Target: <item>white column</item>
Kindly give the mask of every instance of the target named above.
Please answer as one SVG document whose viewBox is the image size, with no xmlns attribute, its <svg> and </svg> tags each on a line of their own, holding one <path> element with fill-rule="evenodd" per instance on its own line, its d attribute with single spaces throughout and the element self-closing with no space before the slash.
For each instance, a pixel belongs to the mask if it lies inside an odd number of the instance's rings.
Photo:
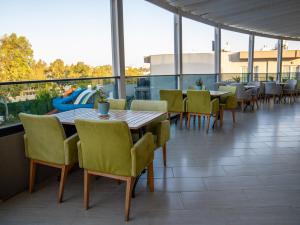
<svg viewBox="0 0 300 225">
<path fill-rule="evenodd" d="M 281 80 L 282 66 L 282 61 L 283 41 L 282 39 L 278 39 L 277 52 L 277 75 L 276 80 L 279 81 Z"/>
<path fill-rule="evenodd" d="M 215 65 L 215 73 L 217 76 L 217 81 L 218 83 L 221 79 L 221 46 L 221 28 L 217 27 L 215 27 L 214 45 L 214 49 Z"/>
<path fill-rule="evenodd" d="M 113 75 L 119 77 L 118 84 L 118 94 L 119 98 L 126 98 L 125 67 L 124 44 L 123 21 L 123 1 L 121 0 L 112 0 L 110 1 L 111 11 L 111 31 L 112 53 L 112 69 Z"/>
<path fill-rule="evenodd" d="M 175 14 L 174 15 L 174 56 L 175 74 L 178 75 L 179 75 L 178 84 L 178 89 L 182 89 L 183 87 L 183 83 L 182 64 L 182 19 L 181 15 Z"/>
<path fill-rule="evenodd" d="M 252 34 L 250 34 L 249 37 L 248 55 L 248 67 L 249 81 L 253 81 L 254 79 L 253 73 L 254 57 L 254 46 L 255 36 Z"/>
</svg>

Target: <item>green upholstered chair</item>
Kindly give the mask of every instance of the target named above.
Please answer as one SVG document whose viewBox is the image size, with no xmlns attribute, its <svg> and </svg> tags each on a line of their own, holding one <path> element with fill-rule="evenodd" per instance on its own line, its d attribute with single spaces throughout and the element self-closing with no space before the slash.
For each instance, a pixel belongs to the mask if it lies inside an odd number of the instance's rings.
<svg viewBox="0 0 300 225">
<path fill-rule="evenodd" d="M 133 100 L 131 104 L 131 110 L 136 111 L 152 111 L 165 112 L 166 114 L 154 121 L 152 123 L 147 126 L 146 130 L 150 132 L 154 135 L 155 145 L 156 143 L 156 149 L 162 147 L 164 166 L 166 166 L 167 157 L 166 154 L 167 148 L 166 150 L 167 142 L 170 138 L 170 123 L 168 119 L 167 121 L 167 101 L 147 100 Z"/>
<path fill-rule="evenodd" d="M 33 115 L 21 113 L 19 115 L 25 131 L 24 137 L 25 149 L 26 158 L 27 156 L 30 160 L 29 191 L 32 192 L 35 180 L 36 168 L 36 164 L 40 164 L 61 169 L 61 174 L 58 198 L 58 202 L 62 201 L 65 183 L 68 172 L 73 165 L 78 162 L 78 153 L 77 149 L 78 135 L 75 134 L 67 138 L 66 137 L 63 127 L 55 115 Z"/>
<path fill-rule="evenodd" d="M 107 99 L 107 100 L 110 104 L 110 110 L 125 110 L 126 106 L 126 100 L 124 99 Z M 96 110 L 98 107 L 97 98 L 95 98 L 94 107 Z"/>
<path fill-rule="evenodd" d="M 113 110 L 125 110 L 126 106 L 126 100 L 124 99 L 108 99 L 108 101 L 110 104 L 110 109 Z"/>
<path fill-rule="evenodd" d="M 207 133 L 209 130 L 210 124 L 210 120 L 211 116 L 215 117 L 215 123 L 219 115 L 219 100 L 216 98 L 212 100 L 209 91 L 188 90 L 187 93 L 187 105 L 186 110 L 188 114 L 188 128 L 190 128 L 190 116 L 193 115 L 198 116 L 199 125 L 200 127 L 200 122 L 201 116 L 203 116 L 207 117 L 208 121 L 207 128 Z"/>
<path fill-rule="evenodd" d="M 180 128 L 182 128 L 182 122 L 183 114 L 185 111 L 185 103 L 183 97 L 182 91 L 180 90 L 160 90 L 160 100 L 168 101 L 167 102 L 168 114 L 169 120 L 170 118 L 170 114 L 173 113 L 179 113 L 180 115 Z"/>
<path fill-rule="evenodd" d="M 220 115 L 221 125 L 223 124 L 224 112 L 224 110 L 228 110 L 232 112 L 232 119 L 234 124 L 236 122 L 235 115 L 235 111 L 238 105 L 237 99 L 236 96 L 236 86 L 219 86 L 219 91 L 222 91 L 231 92 L 227 94 L 221 96 L 220 101 Z"/>
<path fill-rule="evenodd" d="M 137 142 L 133 145 L 131 134 L 127 123 L 120 121 L 104 121 L 82 120 L 75 120 L 75 123 L 80 139 L 78 143 L 78 152 L 79 166 L 84 169 L 84 205 L 86 209 L 88 209 L 89 203 L 89 194 L 90 176 L 94 175 L 107 177 L 119 180 L 126 181 L 125 220 L 129 219 L 130 204 L 133 185 L 137 176 L 148 166 L 148 183 L 151 191 L 154 192 L 153 169 L 154 147 L 153 135 L 151 133 L 147 133 Z"/>
</svg>

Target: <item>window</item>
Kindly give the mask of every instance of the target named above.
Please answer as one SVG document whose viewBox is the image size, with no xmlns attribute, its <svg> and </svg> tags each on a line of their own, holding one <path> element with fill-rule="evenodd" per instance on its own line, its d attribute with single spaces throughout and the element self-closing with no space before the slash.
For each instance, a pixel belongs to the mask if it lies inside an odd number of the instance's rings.
<svg viewBox="0 0 300 225">
<path fill-rule="evenodd" d="M 173 19 L 173 14 L 163 9 L 145 1 L 141 1 L 123 0 L 124 14 L 124 35 L 126 75 L 145 75 L 149 74 L 154 75 L 167 75 L 174 74 L 174 60 Z M 133 72 L 132 68 L 138 68 Z"/>
<path fill-rule="evenodd" d="M 283 48 L 282 67 L 282 76 L 281 74 L 282 79 L 291 79 L 300 78 L 300 73 L 299 69 L 300 65 L 300 41 L 283 41 Z"/>
<path fill-rule="evenodd" d="M 71 78 L 93 76 L 111 76 L 111 52 L 110 9 L 110 0 L 84 2 L 79 0 L 71 1 L 66 0 L 42 1 L 29 1 L 15 0 L 13 1 L 1 1 L 0 6 L 0 37 L 13 41 L 13 40 L 26 46 L 27 52 L 21 52 L 26 57 L 28 68 L 16 68 L 17 71 L 26 71 L 17 78 L 12 74 L 6 74 L 6 77 L 2 76 L 0 78 L 2 81 L 7 78 L 10 80 L 21 80 L 59 78 Z M 99 67 L 104 65 L 110 65 L 105 67 Z"/>
<path fill-rule="evenodd" d="M 231 80 L 239 77 L 240 81 L 246 82 L 248 79 L 248 70 L 247 72 L 248 64 L 248 53 L 249 39 L 249 35 L 230 31 L 226 30 L 222 30 L 221 37 L 221 74 L 222 72 L 221 79 L 224 80 Z"/>
<path fill-rule="evenodd" d="M 212 43 L 214 39 L 214 28 L 208 25 L 192 20 L 183 17 L 182 22 L 183 61 L 183 74 L 214 74 L 214 53 L 212 50 Z"/>
<path fill-rule="evenodd" d="M 277 39 L 265 38 L 266 37 L 255 36 L 254 49 L 255 50 L 254 57 L 254 67 L 259 65 L 260 71 L 260 75 L 259 73 L 260 80 L 265 80 L 267 79 L 267 75 L 276 79 L 277 67 L 277 43 L 278 43 Z"/>
</svg>

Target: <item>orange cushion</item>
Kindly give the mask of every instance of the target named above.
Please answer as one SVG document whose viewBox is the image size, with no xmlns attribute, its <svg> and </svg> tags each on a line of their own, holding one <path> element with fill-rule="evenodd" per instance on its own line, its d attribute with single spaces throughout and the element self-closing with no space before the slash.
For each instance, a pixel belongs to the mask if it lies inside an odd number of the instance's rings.
<svg viewBox="0 0 300 225">
<path fill-rule="evenodd" d="M 70 88 L 70 89 L 65 92 L 64 91 L 63 97 L 66 97 L 70 95 L 75 89 L 74 88 Z"/>
</svg>

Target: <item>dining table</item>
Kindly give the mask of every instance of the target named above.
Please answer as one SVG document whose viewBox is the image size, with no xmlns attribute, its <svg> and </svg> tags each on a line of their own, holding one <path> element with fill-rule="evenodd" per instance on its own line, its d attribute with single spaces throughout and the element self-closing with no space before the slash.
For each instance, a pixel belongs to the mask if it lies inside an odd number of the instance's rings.
<svg viewBox="0 0 300 225">
<path fill-rule="evenodd" d="M 96 109 L 86 108 L 80 108 L 71 110 L 54 114 L 59 120 L 62 124 L 69 125 L 75 125 L 75 119 L 88 119 L 98 121 L 111 120 L 120 121 L 124 121 L 127 123 L 130 130 L 138 130 L 143 128 L 156 119 L 166 114 L 166 112 L 148 111 L 143 111 L 121 110 L 110 110 L 108 115 L 103 116 L 99 114 Z"/>
<path fill-rule="evenodd" d="M 251 89 L 258 88 L 258 86 L 252 85 L 244 85 L 245 89 L 247 90 Z"/>
<path fill-rule="evenodd" d="M 227 91 L 216 91 L 210 90 L 212 91 L 209 91 L 211 96 L 215 98 L 215 97 L 219 97 L 218 98 L 222 96 L 223 95 L 231 93 Z M 183 95 L 187 95 L 187 90 L 184 90 L 182 91 Z"/>
</svg>

